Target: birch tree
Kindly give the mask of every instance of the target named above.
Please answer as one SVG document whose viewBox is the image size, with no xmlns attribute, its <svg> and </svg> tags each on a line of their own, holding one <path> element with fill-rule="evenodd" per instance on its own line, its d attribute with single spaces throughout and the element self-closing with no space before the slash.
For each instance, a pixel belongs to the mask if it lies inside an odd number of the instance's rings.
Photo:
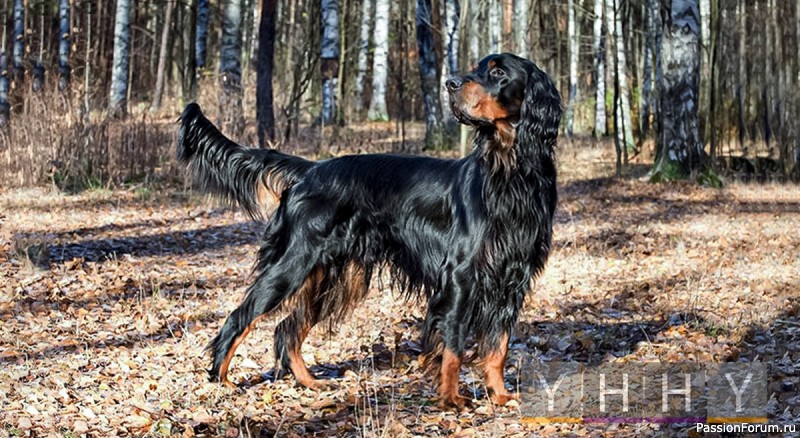
<svg viewBox="0 0 800 438">
<path fill-rule="evenodd" d="M 528 13 L 529 7 L 528 0 L 514 0 L 514 17 L 515 53 L 520 56 L 528 58 L 530 55 L 528 45 Z"/>
<path fill-rule="evenodd" d="M 337 80 L 339 68 L 340 41 L 339 22 L 339 9 L 338 0 L 322 0 L 321 13 L 322 17 L 321 60 L 322 86 L 322 104 L 321 121 L 325 126 L 334 123 L 337 114 L 336 105 L 336 98 Z"/>
<path fill-rule="evenodd" d="M 112 69 L 111 89 L 109 103 L 109 109 L 112 116 L 116 117 L 125 115 L 127 110 L 127 96 L 128 86 L 130 35 L 130 0 L 117 0 L 116 7 Z"/>
<path fill-rule="evenodd" d="M 569 40 L 569 84 L 568 105 L 566 113 L 566 132 L 568 137 L 572 137 L 574 125 L 574 109 L 577 99 L 578 87 L 579 39 L 576 12 L 576 6 L 573 0 L 569 0 L 567 5 L 568 11 L 567 31 Z"/>
<path fill-rule="evenodd" d="M 434 31 L 432 23 L 431 6 L 431 0 L 417 0 L 416 24 L 419 68 L 421 83 L 421 89 L 425 111 L 426 130 L 425 137 L 425 149 L 437 149 L 445 146 L 442 123 L 442 116 L 437 73 L 438 60 L 434 48 Z"/>
<path fill-rule="evenodd" d="M 606 136 L 607 119 L 605 102 L 606 96 L 605 49 L 605 36 L 603 23 L 604 21 L 604 4 L 605 0 L 594 0 L 593 44 L 594 62 L 595 101 L 595 112 L 594 137 L 598 138 Z"/>
<path fill-rule="evenodd" d="M 0 69 L 0 131 L 4 130 L 9 126 L 10 106 L 8 96 L 10 88 L 10 83 L 8 75 L 8 57 L 6 53 L 5 38 L 0 43 Z M 3 36 L 5 36 L 5 24 L 4 27 L 4 32 Z M 5 19 L 5 14 L 3 14 L 3 18 Z"/>
<path fill-rule="evenodd" d="M 274 50 L 276 27 L 277 0 L 262 0 L 258 35 L 257 80 L 256 100 L 258 129 L 257 133 L 259 146 L 263 148 L 269 146 L 268 142 L 274 142 L 276 136 L 273 103 L 273 84 Z"/>
<path fill-rule="evenodd" d="M 389 41 L 388 37 L 389 19 L 389 0 L 375 0 L 375 20 L 374 43 L 372 78 L 372 96 L 369 107 L 368 116 L 369 120 L 385 121 L 389 119 L 386 103 L 386 91 L 388 80 L 388 49 Z"/>
<path fill-rule="evenodd" d="M 241 134 L 243 127 L 242 90 L 241 83 L 242 74 L 241 67 L 242 45 L 242 0 L 226 0 L 223 7 L 222 34 L 220 46 L 220 62 L 219 73 L 220 87 L 218 96 L 221 124 L 224 131 L 235 137 Z"/>
<path fill-rule="evenodd" d="M 613 76 L 615 88 L 618 92 L 614 100 L 615 116 L 615 129 L 618 141 L 625 151 L 632 150 L 634 145 L 632 130 L 626 56 L 621 14 L 617 6 L 621 4 L 621 0 L 606 0 L 606 16 L 608 29 L 612 36 L 614 44 L 613 50 L 614 58 Z"/>
<path fill-rule="evenodd" d="M 501 21 L 501 6 L 498 0 L 487 0 L 488 10 L 488 23 L 489 45 L 489 53 L 500 53 L 502 49 L 501 44 L 502 40 Z"/>
<path fill-rule="evenodd" d="M 655 22 L 654 18 L 658 0 L 647 0 L 644 10 L 645 24 L 645 36 L 643 60 L 643 81 L 640 108 L 640 119 L 641 133 L 643 137 L 647 137 L 650 127 L 650 118 L 652 105 L 653 63 L 654 46 L 655 38 L 654 34 Z"/>
<path fill-rule="evenodd" d="M 663 78 L 659 84 L 659 93 L 661 104 L 659 130 L 659 140 L 662 145 L 657 156 L 652 175 L 654 179 L 669 179 L 687 177 L 703 170 L 707 161 L 700 135 L 698 110 L 700 78 L 700 46 L 699 42 L 700 30 L 698 0 L 672 0 L 663 5 L 664 16 L 661 21 L 663 32 L 663 48 L 662 52 L 665 69 Z"/>
<path fill-rule="evenodd" d="M 443 21 L 443 28 L 444 52 L 445 60 L 441 63 L 440 84 L 440 90 L 443 118 L 445 122 L 451 121 L 451 111 L 449 103 L 449 94 L 446 90 L 445 83 L 448 77 L 458 72 L 458 48 L 459 44 L 458 31 L 460 12 L 460 7 L 459 0 L 444 0 L 445 18 Z"/>
<path fill-rule="evenodd" d="M 58 89 L 63 92 L 69 89 L 71 80 L 70 51 L 71 46 L 70 41 L 70 0 L 59 0 L 59 61 L 58 59 L 59 72 Z"/>
<path fill-rule="evenodd" d="M 480 22 L 481 12 L 479 8 L 483 2 L 466 1 L 464 6 L 467 8 L 468 26 L 468 55 L 469 53 L 468 65 L 476 65 L 480 59 L 480 38 L 482 27 L 482 23 Z"/>
<path fill-rule="evenodd" d="M 359 113 L 362 109 L 365 98 L 364 93 L 364 82 L 366 81 L 368 66 L 368 56 L 371 32 L 372 6 L 373 0 L 362 0 L 362 8 L 357 67 L 357 75 L 355 85 L 355 92 L 354 109 Z"/>
<path fill-rule="evenodd" d="M 180 37 L 181 49 L 180 70 L 181 84 L 181 97 L 185 103 L 196 100 L 197 92 L 196 38 L 197 24 L 197 0 L 182 0 L 177 4 L 182 7 L 176 10 L 180 13 L 177 25 L 179 26 L 176 38 Z"/>
<path fill-rule="evenodd" d="M 25 8 L 23 0 L 14 0 L 13 19 L 13 46 L 12 69 L 12 77 L 14 82 L 22 82 L 24 79 L 24 67 L 23 63 L 25 42 Z"/>
<path fill-rule="evenodd" d="M 204 68 L 206 64 L 207 34 L 208 35 L 210 0 L 197 0 L 197 11 L 195 43 L 195 62 L 197 68 Z"/>
</svg>

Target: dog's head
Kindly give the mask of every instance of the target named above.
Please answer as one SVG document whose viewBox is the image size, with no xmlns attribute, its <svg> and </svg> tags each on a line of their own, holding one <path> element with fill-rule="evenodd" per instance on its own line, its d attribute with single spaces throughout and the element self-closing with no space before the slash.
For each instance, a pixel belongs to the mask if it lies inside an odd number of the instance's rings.
<svg viewBox="0 0 800 438">
<path fill-rule="evenodd" d="M 560 124 L 562 109 L 560 96 L 550 77 L 529 60 L 508 53 L 488 55 L 469 73 L 463 76 L 452 76 L 445 82 L 450 95 L 450 100 L 453 114 L 460 123 L 484 129 L 494 129 L 500 148 L 511 148 L 518 137 L 530 136 L 537 137 L 539 141 L 555 140 Z"/>
</svg>

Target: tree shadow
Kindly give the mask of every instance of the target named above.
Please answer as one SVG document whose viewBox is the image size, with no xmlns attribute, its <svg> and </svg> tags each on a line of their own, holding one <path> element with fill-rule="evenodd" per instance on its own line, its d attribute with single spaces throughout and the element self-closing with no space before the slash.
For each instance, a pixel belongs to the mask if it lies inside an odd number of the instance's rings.
<svg viewBox="0 0 800 438">
<path fill-rule="evenodd" d="M 112 237 L 82 240 L 65 243 L 54 244 L 47 247 L 49 255 L 39 267 L 47 269 L 52 262 L 61 263 L 76 259 L 91 262 L 104 262 L 113 258 L 128 255 L 135 257 L 142 257 L 176 255 L 189 255 L 211 250 L 219 250 L 230 246 L 251 244 L 257 242 L 263 224 L 253 221 L 228 225 L 212 226 L 183 231 L 168 231 L 133 237 Z M 42 233 L 20 233 L 14 236 L 16 241 L 47 241 L 49 235 Z M 147 226 L 148 220 L 140 223 L 118 226 L 110 225 L 96 229 L 105 231 L 111 230 L 118 231 Z M 73 232 L 58 233 L 63 237 L 72 236 Z"/>
</svg>

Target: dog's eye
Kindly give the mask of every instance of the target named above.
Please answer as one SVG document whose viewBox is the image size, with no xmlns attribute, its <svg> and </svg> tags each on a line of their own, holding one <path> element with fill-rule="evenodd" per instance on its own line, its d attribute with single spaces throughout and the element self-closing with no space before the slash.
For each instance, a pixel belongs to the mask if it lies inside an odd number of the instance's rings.
<svg viewBox="0 0 800 438">
<path fill-rule="evenodd" d="M 497 68 L 494 69 L 490 71 L 490 75 L 494 78 L 502 78 L 506 76 L 506 72 L 504 70 Z"/>
</svg>

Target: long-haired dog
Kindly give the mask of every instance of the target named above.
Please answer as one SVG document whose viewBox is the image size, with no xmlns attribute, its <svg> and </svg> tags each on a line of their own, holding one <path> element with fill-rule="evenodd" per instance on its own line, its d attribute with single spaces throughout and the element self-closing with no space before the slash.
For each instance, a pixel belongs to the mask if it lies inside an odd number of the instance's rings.
<svg viewBox="0 0 800 438">
<path fill-rule="evenodd" d="M 427 314 L 422 330 L 425 362 L 436 371 L 441 404 L 462 407 L 466 400 L 458 394 L 458 377 L 469 337 L 475 340 L 492 402 L 504 404 L 513 397 L 505 388 L 503 374 L 509 339 L 532 279 L 542 271 L 551 248 L 552 222 L 557 200 L 554 150 L 562 112 L 560 96 L 551 79 L 532 62 L 510 54 L 486 56 L 471 73 L 446 80 L 453 112 L 458 121 L 475 128 L 474 151 L 461 160 L 378 154 L 347 156 L 315 162 L 273 150 L 243 147 L 226 138 L 203 115 L 198 105 L 189 104 L 180 118 L 178 157 L 193 169 L 195 180 L 213 193 L 239 204 L 250 215 L 258 217 L 269 194 L 280 201 L 268 223 L 254 269 L 254 279 L 238 308 L 233 311 L 209 346 L 213 358 L 210 379 L 228 384 L 228 368 L 235 351 L 260 318 L 283 308 L 291 313 L 276 326 L 274 338 L 277 369 L 291 372 L 300 384 L 314 388 L 320 386 L 301 357 L 301 345 L 312 327 L 323 320 L 338 321 L 366 295 L 372 272 L 386 265 L 405 293 L 427 297 Z"/>
</svg>

